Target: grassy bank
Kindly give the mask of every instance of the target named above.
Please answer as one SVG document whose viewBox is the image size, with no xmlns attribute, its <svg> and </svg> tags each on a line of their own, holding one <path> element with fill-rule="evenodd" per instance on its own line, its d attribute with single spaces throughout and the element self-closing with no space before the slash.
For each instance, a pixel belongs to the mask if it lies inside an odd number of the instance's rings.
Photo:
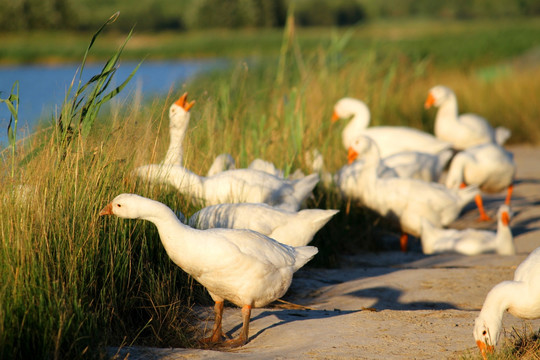
<svg viewBox="0 0 540 360">
<path fill-rule="evenodd" d="M 520 54 L 531 47 L 540 46 L 540 22 L 535 18 L 470 21 L 412 20 L 377 21 L 353 28 L 347 53 L 356 56 L 368 50 L 390 55 L 401 54 L 411 57 L 414 61 L 429 58 L 439 66 L 471 66 L 499 61 Z M 216 30 L 183 32 L 139 33 L 135 25 L 135 35 L 125 49 L 124 59 L 140 59 L 146 56 L 150 59 L 169 59 L 207 57 L 231 57 L 274 56 L 279 54 L 282 32 L 278 29 L 248 30 Z M 64 32 L 8 32 L 0 34 L 0 63 L 78 61 L 90 35 L 86 33 Z M 295 35 L 302 49 L 309 52 L 324 50 L 327 44 L 351 29 L 298 28 Z M 96 45 L 92 55 L 94 59 L 104 59 L 124 40 L 123 34 L 108 31 Z"/>
<path fill-rule="evenodd" d="M 61 358 L 102 357 L 105 345 L 193 346 L 192 305 L 207 302 L 207 295 L 167 258 L 153 225 L 139 221 L 98 218 L 98 211 L 118 193 L 132 192 L 159 200 L 189 216 L 197 209 L 185 198 L 167 186 L 148 186 L 130 175 L 134 166 L 161 161 L 168 145 L 168 107 L 185 90 L 197 101 L 184 145 L 186 166 L 199 174 L 205 174 L 216 155 L 225 152 L 232 154 L 240 168 L 259 156 L 288 171 L 298 169 L 310 172 L 304 154 L 314 149 L 320 150 L 330 171 L 338 169 L 346 161 L 339 134 L 346 122 L 330 123 L 333 103 L 344 95 L 364 99 L 371 108 L 374 124 L 408 125 L 430 131 L 435 113 L 423 111 L 423 102 L 430 87 L 440 82 L 456 90 L 462 111 L 481 113 L 495 125 L 504 125 L 513 129 L 513 141 L 540 142 L 540 110 L 530 94 L 540 94 L 540 68 L 526 59 L 508 57 L 521 54 L 516 44 L 499 45 L 509 53 L 495 51 L 492 59 L 476 52 L 474 46 L 463 46 L 464 55 L 444 48 L 446 36 L 454 43 L 471 36 L 466 23 L 448 26 L 433 24 L 430 33 L 419 23 L 404 33 L 395 33 L 394 26 L 359 29 L 349 41 L 345 35 L 322 38 L 320 30 L 307 37 L 268 33 L 274 44 L 269 54 L 282 54 L 278 60 L 260 60 L 248 65 L 240 61 L 233 69 L 200 77 L 166 97 L 144 104 L 129 101 L 100 116 L 88 137 L 74 136 L 70 146 L 59 145 L 57 130 L 50 129 L 19 143 L 15 153 L 15 170 L 12 176 L 10 152 L 2 152 L 0 231 L 0 358 Z M 313 241 L 321 251 L 310 266 L 336 266 L 339 252 L 377 247 L 376 216 L 362 209 L 355 209 L 350 217 L 341 212 Z M 309 206 L 325 208 L 345 208 L 334 189 L 319 186 Z M 408 46 L 402 35 L 410 39 L 423 36 L 424 41 L 438 45 L 442 54 L 455 54 L 444 61 L 430 52 L 418 57 L 412 56 L 417 46 Z M 199 41 L 179 41 L 179 34 L 163 34 L 156 37 L 155 44 L 170 42 L 175 49 L 192 48 L 184 54 L 205 53 L 193 49 Z M 125 55 L 137 57 L 150 47 L 136 35 L 126 48 Z M 482 23 L 477 25 L 491 45 L 494 40 Z M 98 41 L 94 57 L 109 46 Z M 267 42 L 264 36 L 252 37 L 250 44 Z M 522 26 L 532 29 L 538 26 L 523 21 Z M 383 34 L 374 46 L 372 37 L 379 33 Z M 118 45 L 113 35 L 104 42 Z M 238 51 L 231 40 L 230 54 Z"/>
</svg>

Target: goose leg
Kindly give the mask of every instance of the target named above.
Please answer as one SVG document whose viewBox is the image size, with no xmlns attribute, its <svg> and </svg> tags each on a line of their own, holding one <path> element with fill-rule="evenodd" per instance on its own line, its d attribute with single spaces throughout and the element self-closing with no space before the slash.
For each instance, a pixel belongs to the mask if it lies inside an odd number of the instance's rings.
<svg viewBox="0 0 540 360">
<path fill-rule="evenodd" d="M 480 219 L 479 217 L 478 221 L 490 221 L 491 219 L 486 213 L 484 209 L 482 198 L 480 194 L 479 194 L 475 196 L 475 201 L 477 205 L 480 215 Z M 467 185 L 463 181 L 460 185 L 460 188 L 465 188 Z M 507 201 L 509 201 L 508 198 L 507 196 Z"/>
<path fill-rule="evenodd" d="M 509 206 L 510 206 L 511 197 L 513 192 L 513 184 L 512 184 L 508 187 L 507 191 L 507 195 L 505 200 L 505 204 Z"/>
<path fill-rule="evenodd" d="M 222 318 L 224 305 L 224 301 L 216 301 L 214 309 L 215 315 L 215 319 L 213 328 L 211 336 L 200 340 L 205 343 L 219 343 L 221 340 L 223 335 L 222 332 Z"/>
<path fill-rule="evenodd" d="M 408 248 L 408 236 L 406 233 L 402 233 L 400 237 L 400 248 L 402 252 L 407 252 Z"/>
<path fill-rule="evenodd" d="M 490 221 L 491 219 L 486 213 L 484 209 L 482 198 L 480 194 L 477 194 L 475 197 L 475 201 L 479 211 L 480 215 L 479 221 Z"/>
<path fill-rule="evenodd" d="M 249 325 L 252 305 L 245 305 L 242 307 L 242 311 L 243 325 L 240 334 L 237 338 L 225 341 L 224 346 L 232 347 L 236 347 L 244 345 L 248 341 Z"/>
</svg>

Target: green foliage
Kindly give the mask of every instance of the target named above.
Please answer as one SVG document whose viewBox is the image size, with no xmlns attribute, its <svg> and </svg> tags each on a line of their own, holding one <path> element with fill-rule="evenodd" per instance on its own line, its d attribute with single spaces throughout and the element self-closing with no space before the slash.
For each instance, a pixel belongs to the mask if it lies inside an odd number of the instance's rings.
<svg viewBox="0 0 540 360">
<path fill-rule="evenodd" d="M 10 117 L 10 121 L 8 125 L 8 139 L 10 146 L 15 147 L 18 118 L 19 98 L 19 85 L 17 80 L 13 85 L 10 95 L 7 99 L 0 99 L 0 102 L 5 103 L 11 115 Z"/>
<path fill-rule="evenodd" d="M 83 137 L 87 137 L 102 105 L 114 97 L 124 88 L 134 75 L 138 69 L 141 63 L 136 67 L 122 84 L 107 93 L 106 92 L 110 85 L 116 71 L 119 59 L 126 44 L 131 37 L 132 32 L 129 33 L 124 42 L 117 52 L 108 60 L 102 69 L 100 74 L 94 76 L 84 84 L 82 84 L 82 77 L 88 54 L 98 36 L 104 28 L 116 20 L 119 14 L 117 12 L 94 34 L 84 55 L 79 72 L 79 79 L 73 95 L 70 97 L 73 87 L 73 81 L 66 94 L 66 99 L 62 107 L 61 115 L 57 122 L 60 133 L 60 143 L 63 144 L 69 143 L 70 136 L 73 132 L 72 124 L 75 124 L 76 130 L 80 132 Z"/>
<path fill-rule="evenodd" d="M 137 23 L 137 31 L 187 30 L 209 28 L 262 28 L 282 26 L 285 22 L 287 9 L 293 5 L 296 9 L 296 18 L 299 26 L 343 26 L 380 19 L 395 18 L 426 17 L 441 19 L 468 19 L 516 17 L 540 15 L 540 3 L 536 0 L 452 0 L 442 1 L 420 0 L 228 0 L 139 0 L 134 2 L 130 0 L 114 0 L 110 1 L 94 0 L 0 0 L 0 30 L 29 30 L 56 29 L 91 30 L 101 25 L 100 20 L 111 13 L 122 12 L 122 18 L 118 20 L 117 28 L 128 32 Z"/>
<path fill-rule="evenodd" d="M 496 18 L 522 16 L 532 16 L 539 15 L 540 8 L 537 1 L 531 0 L 518 1 L 508 0 L 450 0 L 442 1 L 420 0 L 402 0 L 398 1 L 390 0 L 357 0 L 366 9 L 367 17 L 371 19 L 378 18 L 405 17 L 434 17 L 444 19 L 465 19 Z"/>
<path fill-rule="evenodd" d="M 322 51 L 321 43 L 329 44 L 337 38 L 348 37 L 347 45 L 334 60 L 343 61 L 349 56 L 357 57 L 370 52 L 383 56 L 396 58 L 405 56 L 415 62 L 421 63 L 432 62 L 438 67 L 454 68 L 464 66 L 468 68 L 499 62 L 540 45 L 540 23 L 537 18 L 525 19 L 509 19 L 470 21 L 396 20 L 380 22 L 372 22 L 348 28 L 310 28 L 288 27 L 294 32 L 296 47 L 309 54 Z M 280 50 L 289 44 L 282 42 L 287 33 L 277 29 L 266 29 L 254 31 L 240 30 L 223 31 L 216 29 L 208 29 L 202 32 L 143 34 L 135 32 L 132 40 L 123 48 L 122 59 L 172 59 L 202 57 L 224 57 L 245 58 L 280 56 Z M 50 32 L 26 33 L 0 33 L 0 60 L 12 62 L 33 62 L 53 59 L 57 61 L 79 61 L 82 55 L 81 50 L 88 46 L 88 34 Z M 98 42 L 93 45 L 91 59 L 107 59 L 125 39 L 123 34 L 103 31 Z M 294 50 L 287 56 L 294 56 L 299 50 Z"/>
<path fill-rule="evenodd" d="M 19 85 L 17 80 L 13 85 L 11 92 L 9 97 L 5 99 L 0 99 L 0 103 L 5 103 L 10 113 L 10 119 L 7 130 L 8 134 L 8 141 L 12 151 L 11 175 L 12 179 L 14 176 L 15 164 L 16 139 L 18 120 L 19 98 Z"/>
<path fill-rule="evenodd" d="M 49 29 L 71 29 L 77 24 L 77 12 L 72 0 L 21 0 L 17 1 L 7 0 L 0 0 L 0 30 L 23 30 L 30 29 L 34 30 Z"/>
<path fill-rule="evenodd" d="M 284 23 L 285 7 L 283 0 L 200 0 L 194 2 L 191 15 L 185 19 L 190 28 L 240 28 L 271 27 L 280 26 Z"/>
<path fill-rule="evenodd" d="M 356 24 L 367 19 L 364 8 L 360 3 L 353 1 L 341 0 L 337 1 L 317 0 L 306 0 L 300 1 L 296 0 L 295 14 L 297 18 L 297 22 L 299 26 L 344 26 Z"/>
</svg>

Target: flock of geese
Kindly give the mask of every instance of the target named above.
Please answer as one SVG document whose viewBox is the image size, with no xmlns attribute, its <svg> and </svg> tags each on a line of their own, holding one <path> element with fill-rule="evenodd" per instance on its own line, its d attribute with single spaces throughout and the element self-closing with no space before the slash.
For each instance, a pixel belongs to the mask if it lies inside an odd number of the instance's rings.
<svg viewBox="0 0 540 360">
<path fill-rule="evenodd" d="M 311 163 L 313 174 L 306 175 L 298 171 L 287 177 L 271 163 L 258 158 L 246 168 L 237 169 L 231 156 L 223 153 L 217 157 L 206 176 L 198 175 L 183 166 L 183 143 L 194 101 L 188 102 L 186 93 L 170 106 L 170 143 L 165 158 L 161 163 L 141 166 L 134 170 L 135 176 L 155 184 L 168 184 L 204 207 L 188 219 L 176 213 L 163 203 L 134 194 L 119 194 L 99 214 L 131 219 L 143 219 L 155 224 L 164 247 L 171 260 L 206 288 L 215 303 L 215 322 L 210 336 L 201 341 L 232 347 L 241 346 L 248 341 L 249 324 L 252 307 L 261 307 L 283 296 L 289 288 L 294 273 L 317 254 L 318 248 L 308 245 L 315 235 L 339 210 L 300 209 L 319 181 L 337 186 L 345 199 L 355 201 L 399 223 L 402 233 L 400 244 L 402 250 L 407 250 L 407 234 L 420 238 L 424 254 L 455 252 L 468 255 L 490 252 L 507 255 L 516 254 L 509 223 L 511 215 L 510 202 L 516 169 L 512 154 L 502 147 L 511 134 L 507 128 L 494 128 L 482 117 L 471 114 L 459 115 L 456 97 L 452 90 L 444 86 L 434 86 L 429 92 L 425 107 L 438 106 L 433 135 L 413 128 L 392 126 L 370 126 L 370 111 L 364 102 L 351 98 L 343 98 L 335 104 L 332 120 L 350 119 L 342 134 L 343 145 L 348 152 L 348 163 L 333 175 L 325 171 L 322 156 L 315 151 Z M 484 356 L 497 344 L 504 310 L 523 318 L 540 317 L 540 283 L 535 284 L 532 280 L 540 275 L 540 250 L 536 250 L 516 269 L 514 281 L 506 281 L 494 287 L 488 294 L 474 328 L 474 337 Z M 464 206 L 474 200 L 480 212 L 480 220 L 490 220 L 483 207 L 481 193 L 507 192 L 505 203 L 500 206 L 497 216 L 498 231 L 444 229 L 459 216 Z M 221 324 L 225 299 L 242 308 L 243 325 L 238 338 L 225 340 Z"/>
</svg>

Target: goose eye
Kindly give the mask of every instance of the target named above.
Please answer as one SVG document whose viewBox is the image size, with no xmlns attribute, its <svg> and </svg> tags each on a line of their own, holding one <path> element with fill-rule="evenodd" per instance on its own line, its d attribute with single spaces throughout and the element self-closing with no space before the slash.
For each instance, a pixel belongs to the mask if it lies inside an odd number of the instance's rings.
<svg viewBox="0 0 540 360">
<path fill-rule="evenodd" d="M 482 333 L 483 336 L 484 334 L 484 337 L 487 333 L 487 332 L 485 329 Z"/>
<path fill-rule="evenodd" d="M 117 204 L 117 207 L 121 207 L 121 204 Z"/>
</svg>

